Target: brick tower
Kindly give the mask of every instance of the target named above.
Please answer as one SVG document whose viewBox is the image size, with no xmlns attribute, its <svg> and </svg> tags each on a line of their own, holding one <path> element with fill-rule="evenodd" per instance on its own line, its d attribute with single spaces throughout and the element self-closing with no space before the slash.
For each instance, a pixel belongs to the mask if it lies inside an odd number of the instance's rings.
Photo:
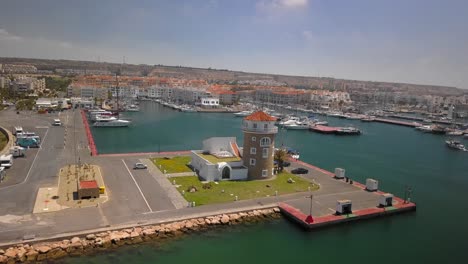
<svg viewBox="0 0 468 264">
<path fill-rule="evenodd" d="M 274 149 L 274 141 L 275 135 L 278 131 L 278 129 L 275 125 L 276 118 L 269 115 L 262 111 L 258 111 L 244 118 L 242 128 L 244 133 L 243 154 L 242 156 L 244 165 L 248 168 L 248 179 L 252 180 L 257 179 L 263 179 L 272 177 L 273 173 Z"/>
</svg>

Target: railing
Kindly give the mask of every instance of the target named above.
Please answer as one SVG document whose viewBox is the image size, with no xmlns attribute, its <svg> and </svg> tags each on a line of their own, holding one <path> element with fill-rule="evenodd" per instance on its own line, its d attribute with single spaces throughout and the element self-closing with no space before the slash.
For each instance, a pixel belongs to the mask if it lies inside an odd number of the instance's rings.
<svg viewBox="0 0 468 264">
<path fill-rule="evenodd" d="M 248 132 L 266 133 L 277 133 L 278 131 L 278 127 L 274 126 L 275 127 L 263 128 L 250 128 L 242 127 L 243 131 Z"/>
</svg>

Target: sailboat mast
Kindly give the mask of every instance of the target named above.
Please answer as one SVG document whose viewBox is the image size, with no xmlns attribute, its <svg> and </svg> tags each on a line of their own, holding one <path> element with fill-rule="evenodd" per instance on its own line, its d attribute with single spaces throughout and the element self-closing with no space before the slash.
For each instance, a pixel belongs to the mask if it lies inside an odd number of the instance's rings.
<svg viewBox="0 0 468 264">
<path fill-rule="evenodd" d="M 120 119 L 120 114 L 119 99 L 119 89 L 118 74 L 116 74 L 116 86 L 117 100 L 116 102 L 117 106 L 117 118 Z"/>
</svg>

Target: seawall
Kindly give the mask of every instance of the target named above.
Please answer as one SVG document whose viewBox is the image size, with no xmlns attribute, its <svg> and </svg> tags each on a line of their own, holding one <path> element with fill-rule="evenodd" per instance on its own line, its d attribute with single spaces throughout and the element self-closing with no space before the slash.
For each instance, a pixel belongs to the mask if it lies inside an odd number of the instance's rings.
<svg viewBox="0 0 468 264">
<path fill-rule="evenodd" d="M 139 226 L 129 228 L 84 234 L 82 236 L 64 237 L 59 240 L 53 240 L 37 242 L 33 244 L 17 244 L 6 248 L 0 249 L 0 263 L 30 262 L 37 261 L 45 261 L 70 256 L 75 256 L 85 254 L 90 254 L 99 251 L 126 245 L 142 243 L 148 241 L 163 240 L 180 236 L 186 234 L 208 230 L 216 227 L 234 225 L 245 223 L 252 223 L 274 219 L 281 217 L 279 207 L 272 208 L 209 216 L 176 221 L 153 225 Z"/>
</svg>

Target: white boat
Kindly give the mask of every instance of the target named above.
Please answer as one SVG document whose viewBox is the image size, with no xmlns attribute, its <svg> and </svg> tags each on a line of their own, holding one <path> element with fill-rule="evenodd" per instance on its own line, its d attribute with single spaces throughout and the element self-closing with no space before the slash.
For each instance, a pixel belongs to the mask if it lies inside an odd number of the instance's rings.
<svg viewBox="0 0 468 264">
<path fill-rule="evenodd" d="M 432 126 L 426 125 L 422 126 L 419 126 L 414 129 L 416 129 L 427 133 L 432 132 Z"/>
<path fill-rule="evenodd" d="M 319 121 L 312 123 L 315 125 L 320 125 L 327 126 L 328 124 L 328 122 L 326 121 Z"/>
<path fill-rule="evenodd" d="M 352 114 L 348 114 L 343 116 L 347 119 L 354 120 L 359 120 L 363 118 L 359 115 Z"/>
<path fill-rule="evenodd" d="M 445 141 L 448 147 L 454 149 L 464 151 L 468 151 L 463 144 L 462 145 L 459 141 L 451 140 L 447 140 Z"/>
<path fill-rule="evenodd" d="M 97 121 L 94 123 L 93 124 L 94 127 L 128 127 L 131 123 L 131 121 L 120 119 L 114 118 L 116 119 L 112 119 Z"/>
<path fill-rule="evenodd" d="M 185 112 L 197 112 L 197 110 L 191 107 L 182 107 L 180 110 L 180 111 Z"/>
<path fill-rule="evenodd" d="M 284 126 L 286 129 L 297 130 L 308 130 L 310 126 L 308 123 L 304 122 L 297 122 L 293 124 L 284 125 Z"/>
<path fill-rule="evenodd" d="M 455 131 L 451 131 L 447 132 L 447 135 L 452 136 L 461 136 L 463 135 L 463 131 L 457 130 L 453 130 Z"/>
<path fill-rule="evenodd" d="M 298 123 L 296 122 L 300 122 L 300 119 L 299 118 L 294 116 L 291 116 L 289 117 L 284 120 L 279 122 L 278 125 L 283 126 L 292 125 Z"/>
<path fill-rule="evenodd" d="M 251 110 L 247 111 L 243 111 L 235 113 L 233 114 L 237 117 L 243 117 L 251 115 L 253 112 L 254 111 L 250 111 Z"/>
<path fill-rule="evenodd" d="M 117 120 L 117 118 L 112 116 L 102 115 L 96 115 L 94 119 L 94 121 L 100 121 L 98 122 L 106 121 L 110 121 Z"/>
<path fill-rule="evenodd" d="M 126 111 L 133 112 L 139 112 L 140 110 L 138 106 L 133 104 L 129 106 L 126 108 Z"/>
</svg>

